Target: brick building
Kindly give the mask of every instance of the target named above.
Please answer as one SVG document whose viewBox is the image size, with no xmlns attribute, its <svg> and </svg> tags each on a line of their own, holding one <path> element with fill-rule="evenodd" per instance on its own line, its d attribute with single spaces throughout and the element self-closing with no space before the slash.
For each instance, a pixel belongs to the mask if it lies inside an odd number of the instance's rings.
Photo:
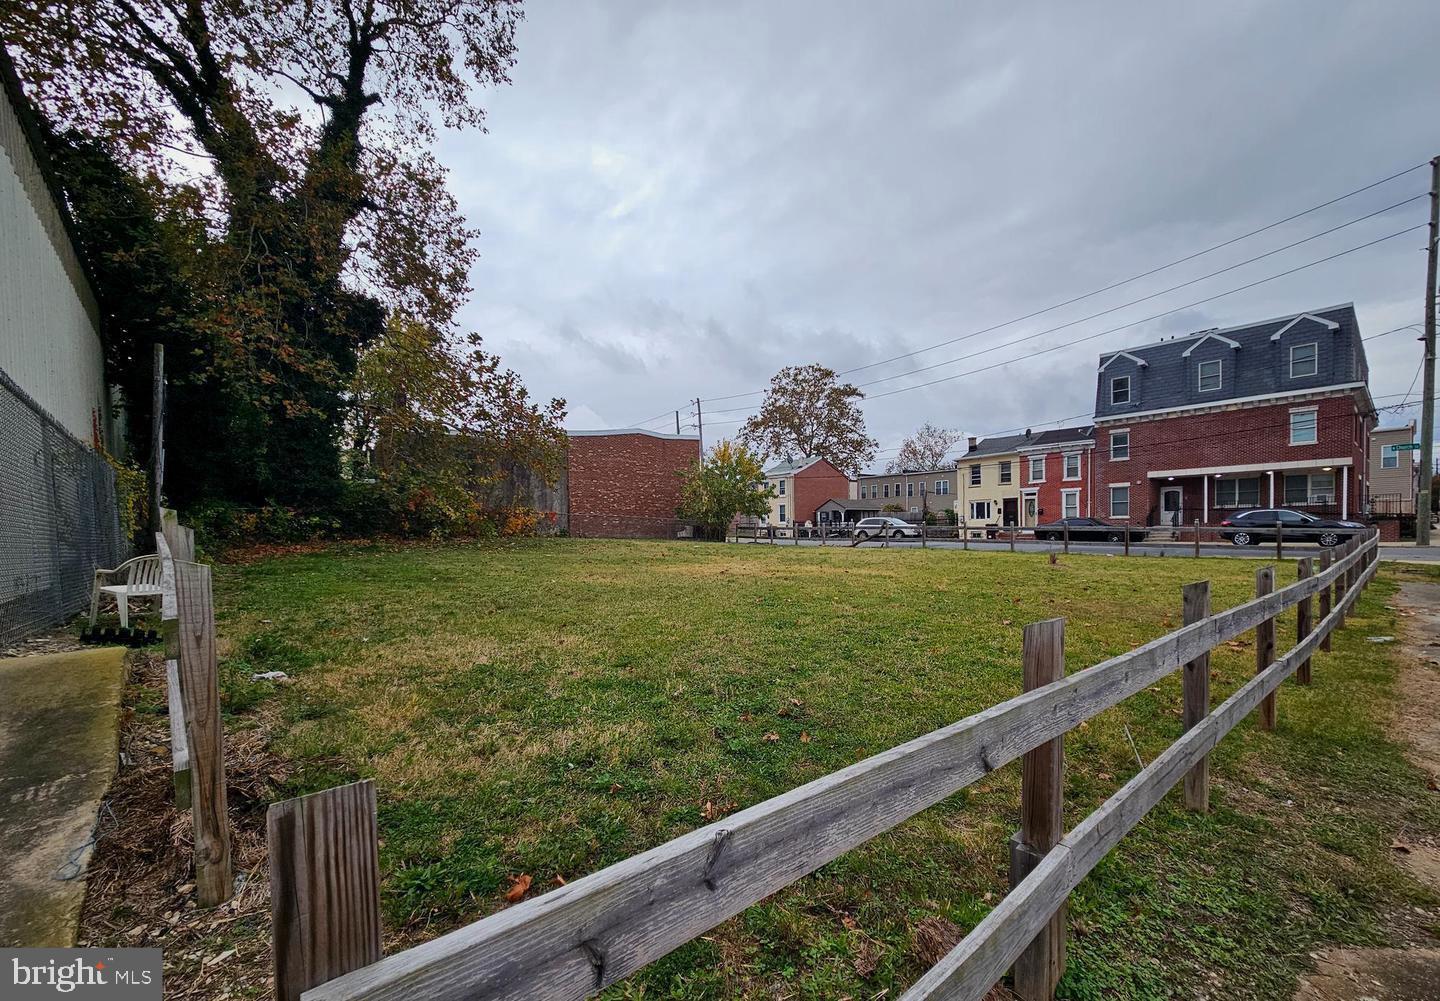
<svg viewBox="0 0 1440 1001">
<path fill-rule="evenodd" d="M 1065 517 L 1093 517 L 1093 469 L 1094 428 L 1087 425 L 1032 433 L 1027 430 L 1024 444 L 1018 446 L 1021 492 L 1021 526 L 1031 526 Z"/>
<path fill-rule="evenodd" d="M 771 488 L 770 511 L 766 524 L 778 526 L 801 525 L 817 522 L 817 508 L 832 498 L 847 498 L 850 486 L 850 478 L 828 461 L 821 458 L 807 457 L 800 460 L 780 463 L 764 471 L 767 483 Z"/>
<path fill-rule="evenodd" d="M 1368 443 L 1375 412 L 1368 390 L 1368 366 L 1353 304 L 1344 305 L 1230 328 L 1210 330 L 1100 356 L 1095 419 L 1095 515 L 1111 520 L 1163 526 L 1193 523 L 1215 524 L 1237 508 L 1288 507 L 1348 518 L 1366 510 L 1369 469 Z"/>
<path fill-rule="evenodd" d="M 576 537 L 673 538 L 681 526 L 676 514 L 681 492 L 681 473 L 700 459 L 699 436 L 663 434 L 634 428 L 604 431 L 570 431 L 567 475 L 569 532 Z"/>
</svg>

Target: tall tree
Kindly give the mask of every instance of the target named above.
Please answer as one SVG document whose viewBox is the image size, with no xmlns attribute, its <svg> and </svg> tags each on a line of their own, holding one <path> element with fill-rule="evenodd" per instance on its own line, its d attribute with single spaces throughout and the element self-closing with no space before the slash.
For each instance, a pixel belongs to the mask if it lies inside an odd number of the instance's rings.
<svg viewBox="0 0 1440 1001">
<path fill-rule="evenodd" d="M 773 377 L 758 412 L 743 423 L 738 436 L 741 442 L 762 454 L 792 460 L 807 457 L 823 458 L 853 476 L 874 458 L 879 443 L 868 436 L 859 403 L 864 394 L 854 385 L 840 383 L 834 371 L 818 364 L 784 368 Z"/>
<path fill-rule="evenodd" d="M 509 0 L 246 0 L 0 0 L 0 34 L 46 115 L 63 131 L 77 130 L 103 141 L 112 155 L 163 200 L 191 197 L 212 241 L 206 248 L 215 288 L 201 322 L 211 333 L 210 374 L 237 388 L 248 406 L 234 417 L 234 433 L 255 444 L 250 480 L 254 494 L 301 498 L 325 491 L 338 477 L 338 434 L 359 349 L 380 333 L 384 311 L 403 312 L 440 331 L 451 328 L 475 253 L 472 238 L 444 184 L 446 175 L 429 151 L 438 127 L 484 127 L 474 89 L 507 82 L 520 7 Z"/>
<path fill-rule="evenodd" d="M 964 436 L 959 432 L 937 426 L 927 421 L 915 433 L 904 440 L 896 456 L 887 464 L 886 472 L 925 471 L 941 468 L 944 464 L 948 453 Z"/>
</svg>

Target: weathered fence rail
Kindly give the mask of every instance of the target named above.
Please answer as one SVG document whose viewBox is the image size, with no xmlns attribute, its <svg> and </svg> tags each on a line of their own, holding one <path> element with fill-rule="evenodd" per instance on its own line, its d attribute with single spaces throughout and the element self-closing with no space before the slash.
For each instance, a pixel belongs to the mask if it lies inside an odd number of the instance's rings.
<svg viewBox="0 0 1440 1001">
<path fill-rule="evenodd" d="M 1006 764 L 1061 737 L 1072 728 L 1189 664 L 1202 664 L 1212 649 L 1251 630 L 1264 630 L 1279 614 L 1321 595 L 1321 619 L 1292 651 L 1261 669 L 1256 677 L 1214 710 L 1191 705 L 1185 735 L 1039 859 L 1005 899 L 961 944 L 912 988 L 906 998 L 980 998 L 1059 913 L 1069 892 L 1177 781 L 1198 772 L 1216 742 L 1276 689 L 1328 637 L 1375 571 L 1378 538 L 1347 541 L 1329 567 L 1224 612 L 1203 616 L 1198 593 L 1187 599 L 1186 626 L 1124 654 L 1026 692 L 992 708 L 888 750 L 463 928 L 337 977 L 303 992 L 304 1001 L 413 998 L 448 999 L 583 998 L 627 976 L 750 906 Z M 1036 803 L 1036 817 L 1062 794 L 1055 762 L 1025 772 L 1046 775 L 1049 789 Z M 291 847 L 271 844 L 272 858 L 294 857 Z M 1058 963 L 1040 981 L 1058 978 Z M 1192 702 L 1201 686 L 1187 686 Z"/>
</svg>

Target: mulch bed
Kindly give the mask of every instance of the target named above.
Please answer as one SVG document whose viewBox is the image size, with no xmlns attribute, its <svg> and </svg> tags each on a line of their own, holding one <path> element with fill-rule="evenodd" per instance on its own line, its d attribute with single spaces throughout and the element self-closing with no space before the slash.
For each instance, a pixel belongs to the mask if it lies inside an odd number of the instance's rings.
<svg viewBox="0 0 1440 1001">
<path fill-rule="evenodd" d="M 199 909 L 194 895 L 191 815 L 174 807 L 168 718 L 145 707 L 165 704 L 165 671 L 159 655 L 149 652 L 132 657 L 121 721 L 119 770 L 101 810 L 78 937 L 81 946 L 156 947 L 163 949 L 166 998 L 270 998 L 269 895 L 264 836 L 265 808 L 287 775 L 285 764 L 268 752 L 263 728 L 226 733 L 226 767 L 236 891 L 232 900 L 214 909 Z"/>
</svg>

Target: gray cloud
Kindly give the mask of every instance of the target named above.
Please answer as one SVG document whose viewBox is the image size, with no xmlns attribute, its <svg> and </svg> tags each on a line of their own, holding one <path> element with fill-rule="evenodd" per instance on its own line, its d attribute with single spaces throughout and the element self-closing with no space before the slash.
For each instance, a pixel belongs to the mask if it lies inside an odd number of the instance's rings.
<svg viewBox="0 0 1440 1001">
<path fill-rule="evenodd" d="M 623 425 L 678 406 L 758 389 L 780 365 L 819 361 L 844 370 L 990 326 L 1224 240 L 1423 160 L 1440 150 L 1433 122 L 1440 92 L 1427 47 L 1440 33 L 1440 6 L 1426 2 L 1355 5 L 1268 3 L 1052 5 L 670 4 L 534 4 L 526 14 L 513 86 L 486 95 L 490 133 L 446 136 L 441 153 L 470 220 L 482 230 L 473 301 L 463 316 L 539 394 L 566 396 L 579 424 Z M 874 393 L 1015 358 L 1007 367 L 866 403 L 870 431 L 889 446 L 925 419 L 985 433 L 1083 413 L 1093 404 L 1095 356 L 1125 343 L 1354 300 L 1367 333 L 1421 318 L 1424 238 L 1420 232 L 1152 322 L 1045 354 L 1032 353 L 1212 295 L 1425 220 L 1419 203 L 1188 288 L 970 361 L 873 387 Z M 1221 268 L 1425 190 L 1419 172 L 1223 251 L 1063 309 L 854 377 L 864 382 L 1000 344 Z M 1370 343 L 1375 394 L 1403 393 L 1419 362 L 1418 346 L 1405 334 Z M 732 432 L 739 414 L 716 414 L 708 430 Z M 720 412 L 759 398 L 707 403 Z"/>
</svg>

